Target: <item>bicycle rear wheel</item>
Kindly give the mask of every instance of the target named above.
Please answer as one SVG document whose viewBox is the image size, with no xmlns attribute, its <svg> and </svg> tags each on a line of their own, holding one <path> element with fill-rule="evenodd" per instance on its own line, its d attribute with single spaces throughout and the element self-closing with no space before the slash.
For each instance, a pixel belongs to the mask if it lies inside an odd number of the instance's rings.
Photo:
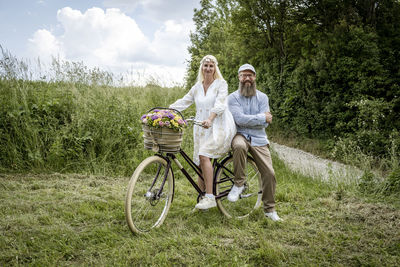
<svg viewBox="0 0 400 267">
<path fill-rule="evenodd" d="M 233 157 L 231 156 L 223 161 L 221 166 L 217 169 L 216 178 L 216 195 L 222 196 L 217 199 L 217 206 L 223 214 L 229 218 L 242 218 L 246 217 L 254 210 L 260 207 L 262 201 L 261 198 L 262 187 L 261 176 L 253 159 L 248 156 L 245 170 L 246 176 L 245 188 L 239 197 L 239 200 L 235 202 L 230 202 L 227 198 L 227 196 L 232 187 L 234 182 L 233 165 Z"/>
<path fill-rule="evenodd" d="M 172 170 L 168 168 L 167 161 L 159 156 L 151 156 L 140 163 L 133 174 L 129 183 L 125 203 L 125 214 L 126 220 L 130 229 L 133 233 L 139 234 L 147 232 L 156 227 L 159 227 L 163 222 L 166 217 L 171 204 L 174 188 L 172 174 Z M 165 176 L 168 170 L 167 178 Z M 164 179 L 165 181 L 163 186 Z"/>
</svg>

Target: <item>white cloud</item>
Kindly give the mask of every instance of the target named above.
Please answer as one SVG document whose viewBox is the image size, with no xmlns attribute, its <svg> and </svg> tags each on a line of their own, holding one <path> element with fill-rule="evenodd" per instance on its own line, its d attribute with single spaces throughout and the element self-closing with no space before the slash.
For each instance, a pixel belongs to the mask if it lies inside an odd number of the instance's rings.
<svg viewBox="0 0 400 267">
<path fill-rule="evenodd" d="M 184 64 L 184 60 L 188 58 L 188 54 L 187 47 L 190 41 L 189 35 L 192 28 L 192 23 L 177 23 L 171 20 L 165 22 L 163 26 L 155 32 L 154 39 L 151 44 L 151 48 L 153 52 L 157 57 L 159 62 L 163 62 L 166 64 L 170 64 L 176 66 Z"/>
<path fill-rule="evenodd" d="M 29 44 L 28 45 L 30 54 L 35 58 L 39 57 L 42 60 L 47 61 L 51 60 L 52 56 L 56 57 L 60 57 L 61 59 L 65 57 L 62 45 L 56 38 L 52 33 L 44 29 L 42 29 L 35 32 L 32 38 L 28 40 Z"/>
<path fill-rule="evenodd" d="M 169 20 L 184 21 L 192 20 L 193 12 L 194 7 L 199 7 L 199 1 L 197 0 L 133 0 L 104 0 L 103 4 L 107 7 L 118 7 L 129 12 L 139 9 L 141 9 L 143 16 L 150 18 L 154 20 L 163 21 Z"/>
<path fill-rule="evenodd" d="M 124 14 L 118 9 L 108 9 L 104 12 L 101 8 L 93 8 L 89 9 L 83 14 L 79 11 L 67 7 L 58 11 L 58 19 L 64 29 L 64 34 L 60 38 L 66 48 L 67 58 L 73 60 L 83 59 L 90 64 L 116 66 L 130 59 L 138 60 L 145 59 L 143 51 L 149 46 L 149 41 L 144 35 L 134 20 Z"/>
<path fill-rule="evenodd" d="M 56 36 L 44 29 L 38 30 L 30 40 L 32 51 L 42 58 L 43 54 L 47 57 L 60 55 L 67 60 L 76 61 L 81 61 L 89 67 L 98 67 L 118 73 L 129 71 L 139 74 L 141 80 L 146 80 L 145 76 L 151 76 L 156 79 L 160 79 L 166 85 L 176 82 L 182 83 L 186 68 L 185 60 L 188 56 L 189 35 L 194 23 L 187 21 L 178 22 L 173 20 L 165 21 L 151 38 L 145 36 L 135 20 L 123 13 L 120 9 L 112 8 L 104 10 L 96 7 L 88 9 L 83 13 L 68 7 L 58 10 L 57 18 L 63 31 L 62 35 Z M 123 0 L 119 0 L 122 4 Z"/>
</svg>

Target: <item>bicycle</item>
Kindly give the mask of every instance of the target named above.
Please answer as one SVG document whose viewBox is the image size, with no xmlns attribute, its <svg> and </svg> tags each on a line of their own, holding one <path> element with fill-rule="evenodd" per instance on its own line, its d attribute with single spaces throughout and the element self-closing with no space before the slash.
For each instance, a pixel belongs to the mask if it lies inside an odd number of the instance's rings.
<svg viewBox="0 0 400 267">
<path fill-rule="evenodd" d="M 127 223 L 131 231 L 135 234 L 140 234 L 148 232 L 152 229 L 162 225 L 166 217 L 174 197 L 175 179 L 175 175 L 171 165 L 173 161 L 198 193 L 197 202 L 204 196 L 205 192 L 201 190 L 199 186 L 179 161 L 175 155 L 178 152 L 182 157 L 202 180 L 201 170 L 183 150 L 179 147 L 179 151 L 172 153 L 162 151 L 162 149 L 154 155 L 143 160 L 138 166 L 131 177 L 126 195 L 125 206 L 125 215 Z M 248 154 L 246 169 L 247 176 L 244 190 L 236 202 L 231 202 L 227 200 L 227 196 L 233 185 L 234 178 L 233 169 L 233 157 L 231 151 L 227 155 L 218 159 L 213 159 L 213 192 L 216 198 L 217 206 L 224 215 L 229 218 L 243 218 L 248 216 L 254 210 L 260 207 L 261 203 L 261 176 L 252 157 Z M 202 123 L 191 118 L 187 120 L 197 126 Z M 160 108 L 177 111 L 184 118 L 182 114 L 177 110 L 166 108 Z M 149 112 L 156 109 L 152 108 Z"/>
</svg>

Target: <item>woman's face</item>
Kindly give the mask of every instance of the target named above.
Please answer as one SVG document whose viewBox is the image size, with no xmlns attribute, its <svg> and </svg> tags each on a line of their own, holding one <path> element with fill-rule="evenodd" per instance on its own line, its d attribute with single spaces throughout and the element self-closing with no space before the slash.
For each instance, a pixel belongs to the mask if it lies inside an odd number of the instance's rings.
<svg viewBox="0 0 400 267">
<path fill-rule="evenodd" d="M 211 61 L 205 61 L 202 66 L 202 70 L 203 74 L 204 77 L 209 76 L 213 76 L 215 72 L 215 64 Z"/>
</svg>

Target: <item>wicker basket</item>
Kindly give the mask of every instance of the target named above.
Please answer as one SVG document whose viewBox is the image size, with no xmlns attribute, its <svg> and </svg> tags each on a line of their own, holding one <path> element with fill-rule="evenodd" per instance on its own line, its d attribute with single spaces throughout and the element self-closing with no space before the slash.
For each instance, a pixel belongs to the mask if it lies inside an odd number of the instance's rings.
<svg viewBox="0 0 400 267">
<path fill-rule="evenodd" d="M 162 152 L 175 153 L 179 152 L 182 143 L 183 131 L 177 131 L 167 128 L 153 128 L 146 125 L 142 125 L 144 142 L 144 147 L 149 150 L 153 150 L 155 152 Z"/>
</svg>

